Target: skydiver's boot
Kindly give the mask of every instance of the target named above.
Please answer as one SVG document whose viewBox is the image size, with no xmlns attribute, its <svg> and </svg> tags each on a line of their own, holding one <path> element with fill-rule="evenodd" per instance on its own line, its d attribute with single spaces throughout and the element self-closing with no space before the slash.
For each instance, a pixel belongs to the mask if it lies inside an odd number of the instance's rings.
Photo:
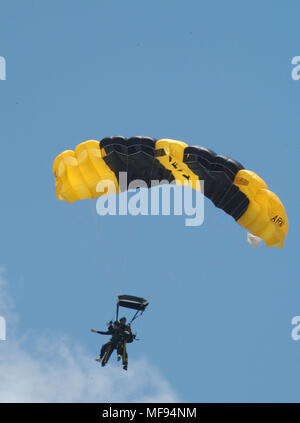
<svg viewBox="0 0 300 423">
<path fill-rule="evenodd" d="M 97 362 L 101 362 L 102 357 L 100 355 L 95 359 Z"/>
<path fill-rule="evenodd" d="M 127 364 L 125 364 L 124 366 L 123 364 L 123 369 L 126 370 L 127 370 Z"/>
<path fill-rule="evenodd" d="M 120 353 L 119 355 L 118 353 L 117 360 L 118 361 L 120 361 L 121 357 Z"/>
</svg>

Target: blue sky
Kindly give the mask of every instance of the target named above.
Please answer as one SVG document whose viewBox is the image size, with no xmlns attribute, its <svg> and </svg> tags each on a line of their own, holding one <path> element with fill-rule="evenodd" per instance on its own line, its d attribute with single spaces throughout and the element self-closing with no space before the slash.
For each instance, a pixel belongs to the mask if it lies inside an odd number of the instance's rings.
<svg viewBox="0 0 300 423">
<path fill-rule="evenodd" d="M 6 296 L 15 308 L 1 302 L 8 327 L 7 340 L 0 343 L 3 349 L 2 372 L 6 372 L 6 385 L 0 386 L 2 397 L 11 400 L 57 400 L 60 387 L 55 383 L 62 371 L 59 339 L 64 343 L 74 367 L 68 370 L 84 379 L 84 366 L 88 366 L 91 377 L 85 380 L 85 390 L 70 397 L 71 401 L 141 400 L 143 391 L 148 398 L 198 402 L 299 401 L 300 344 L 291 339 L 291 318 L 300 314 L 299 257 L 297 218 L 299 214 L 298 181 L 300 81 L 291 79 L 292 58 L 299 55 L 299 2 L 259 1 L 110 1 L 11 1 L 0 0 L 0 53 L 7 61 L 7 80 L 0 82 L 1 177 L 0 264 L 4 271 L 2 278 Z M 284 250 L 265 248 L 254 249 L 246 242 L 246 233 L 228 216 L 205 200 L 205 220 L 201 227 L 187 228 L 181 216 L 110 216 L 94 219 L 95 202 L 85 201 L 71 205 L 56 201 L 52 164 L 56 155 L 88 139 L 99 139 L 114 134 L 175 138 L 193 145 L 202 145 L 234 158 L 261 176 L 286 206 L 290 227 Z M 129 346 L 129 372 L 125 377 L 113 358 L 110 367 L 99 369 L 93 359 L 106 338 L 89 333 L 90 328 L 104 329 L 104 323 L 113 318 L 114 298 L 120 292 L 146 297 L 150 302 L 149 309 L 135 327 L 141 340 Z M 35 390 L 29 398 L 14 390 L 14 376 L 20 369 L 10 359 L 16 352 L 27 359 L 28 367 L 38 366 L 41 386 L 53 380 L 53 391 L 41 398 Z M 47 356 L 37 348 L 43 340 L 54 348 L 51 360 L 56 372 L 49 372 Z M 135 387 L 130 398 L 115 395 L 121 379 L 125 391 L 129 383 Z M 130 369 L 137 374 L 143 366 L 146 377 L 141 387 L 130 374 Z M 107 379 L 115 381 L 106 397 L 102 391 Z M 146 378 L 155 371 L 158 376 L 152 385 Z M 73 345 L 84 352 L 73 356 Z M 28 383 L 30 373 L 21 375 Z"/>
</svg>

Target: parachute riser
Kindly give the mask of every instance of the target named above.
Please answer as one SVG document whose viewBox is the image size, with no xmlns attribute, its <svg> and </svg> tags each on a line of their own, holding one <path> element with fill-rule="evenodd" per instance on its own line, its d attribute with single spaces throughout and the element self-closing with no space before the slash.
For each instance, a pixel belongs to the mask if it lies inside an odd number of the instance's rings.
<svg viewBox="0 0 300 423">
<path fill-rule="evenodd" d="M 142 315 L 144 310 L 141 311 L 142 310 L 137 310 L 133 317 L 129 323 L 130 326 L 132 322 L 136 319 Z M 138 313 L 140 312 L 140 316 Z"/>
<path fill-rule="evenodd" d="M 131 323 L 143 314 L 144 310 L 137 310 L 136 312 L 129 323 L 130 326 L 131 324 Z M 116 321 L 118 321 L 119 315 L 119 304 L 117 304 L 116 309 Z"/>
</svg>

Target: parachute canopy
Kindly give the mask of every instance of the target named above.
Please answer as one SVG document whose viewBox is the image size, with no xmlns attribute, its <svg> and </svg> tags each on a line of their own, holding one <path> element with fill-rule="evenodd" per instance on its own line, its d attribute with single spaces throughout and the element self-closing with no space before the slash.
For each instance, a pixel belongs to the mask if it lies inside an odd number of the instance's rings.
<svg viewBox="0 0 300 423">
<path fill-rule="evenodd" d="M 204 195 L 210 199 L 216 207 L 220 208 L 235 219 L 238 223 L 254 235 L 264 240 L 267 246 L 282 248 L 288 231 L 288 221 L 285 209 L 279 198 L 270 190 L 265 182 L 254 172 L 246 169 L 237 161 L 225 156 L 217 154 L 213 151 L 203 146 L 190 146 L 181 141 L 169 139 L 156 139 L 142 136 L 138 136 L 127 139 L 121 136 L 105 137 L 102 141 L 90 140 L 79 144 L 74 151 L 68 150 L 56 157 L 53 166 L 56 184 L 57 199 L 72 203 L 77 200 L 89 198 L 95 198 L 111 192 L 97 192 L 97 185 L 104 180 L 110 181 L 114 188 L 113 193 L 118 193 L 128 189 L 130 182 L 137 179 L 142 180 L 150 187 L 152 180 L 174 182 L 179 185 L 189 184 L 193 189 L 199 189 L 199 180 L 204 180 Z M 123 187 L 119 178 L 120 172 L 127 172 L 127 185 Z"/>
</svg>

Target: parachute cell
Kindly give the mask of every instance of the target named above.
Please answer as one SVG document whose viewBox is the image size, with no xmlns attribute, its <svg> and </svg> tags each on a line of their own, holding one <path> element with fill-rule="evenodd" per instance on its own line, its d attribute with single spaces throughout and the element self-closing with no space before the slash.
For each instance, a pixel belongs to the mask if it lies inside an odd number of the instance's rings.
<svg viewBox="0 0 300 423">
<path fill-rule="evenodd" d="M 105 180 L 110 181 L 114 188 L 113 192 L 121 192 L 128 189 L 130 182 L 137 179 L 142 180 L 150 187 L 152 180 L 174 182 L 179 185 L 188 185 L 195 189 L 199 189 L 199 180 L 204 180 L 204 195 L 210 199 L 216 207 L 220 208 L 230 215 L 241 225 L 248 230 L 255 236 L 262 238 L 268 246 L 278 247 L 282 248 L 288 231 L 288 221 L 284 207 L 278 197 L 268 189 L 267 184 L 255 173 L 246 169 L 238 162 L 225 156 L 217 154 L 208 148 L 201 146 L 191 146 L 181 141 L 166 139 L 157 140 L 153 138 L 140 136 L 129 138 L 116 136 L 104 138 L 100 141 L 90 140 L 79 144 L 74 151 L 68 150 L 56 157 L 53 167 L 55 177 L 57 198 L 71 203 L 79 199 L 94 198 L 110 192 L 97 192 L 98 183 Z M 120 172 L 127 172 L 127 185 L 123 187 L 120 179 Z"/>
</svg>

